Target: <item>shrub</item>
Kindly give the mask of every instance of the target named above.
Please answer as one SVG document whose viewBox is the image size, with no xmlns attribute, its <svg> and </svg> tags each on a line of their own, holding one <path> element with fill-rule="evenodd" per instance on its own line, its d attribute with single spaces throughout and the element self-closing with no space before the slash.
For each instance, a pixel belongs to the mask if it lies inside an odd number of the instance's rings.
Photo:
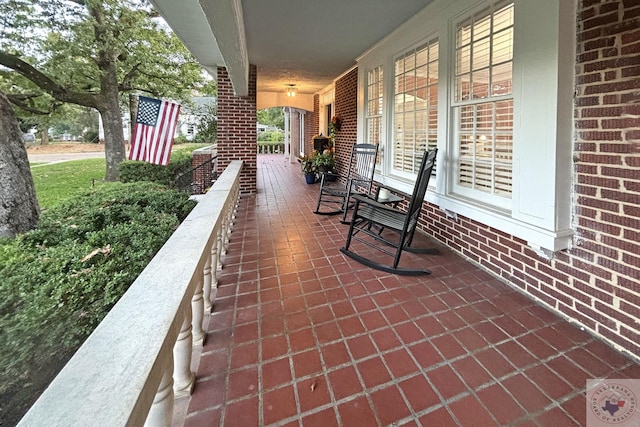
<svg viewBox="0 0 640 427">
<path fill-rule="evenodd" d="M 274 130 L 276 131 L 271 131 L 259 132 L 257 140 L 260 141 L 284 142 L 284 132 L 279 130 Z"/>
<path fill-rule="evenodd" d="M 180 135 L 176 137 L 175 136 L 173 143 L 175 145 L 185 144 L 189 142 L 189 141 L 185 135 Z"/>
<path fill-rule="evenodd" d="M 83 141 L 93 143 L 98 143 L 99 141 L 99 136 L 98 132 L 90 130 L 85 132 L 84 132 L 82 136 Z"/>
<path fill-rule="evenodd" d="M 168 166 L 154 165 L 146 162 L 138 161 L 127 161 L 120 163 L 119 167 L 120 181 L 124 183 L 146 181 L 159 183 L 171 187 L 174 185 L 176 178 L 192 169 L 192 154 L 181 150 L 173 152 Z"/>
<path fill-rule="evenodd" d="M 0 241 L 0 318 L 0 401 L 3 407 L 2 418 L 14 416 L 16 420 L 31 404 L 37 392 L 47 384 L 66 361 L 109 311 L 190 211 L 194 204 L 185 194 L 150 183 L 121 184 L 115 183 L 97 187 L 43 212 L 38 227 L 12 241 Z"/>
</svg>

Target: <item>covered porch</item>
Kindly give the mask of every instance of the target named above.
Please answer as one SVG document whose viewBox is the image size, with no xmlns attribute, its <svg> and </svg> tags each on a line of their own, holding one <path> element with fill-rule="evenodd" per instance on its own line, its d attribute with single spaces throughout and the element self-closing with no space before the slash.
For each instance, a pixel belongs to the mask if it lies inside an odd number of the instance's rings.
<svg viewBox="0 0 640 427">
<path fill-rule="evenodd" d="M 344 243 L 347 228 L 338 218 L 313 215 L 319 186 L 305 184 L 297 164 L 291 164 L 280 155 L 257 155 L 257 193 L 241 197 L 222 270 L 218 274 L 218 288 L 212 292 L 213 307 L 201 356 L 195 361 L 196 383 L 192 396 L 177 400 L 173 425 L 198 426 L 354 426 L 395 425 L 430 426 L 479 425 L 581 426 L 586 424 L 586 380 L 592 378 L 640 378 L 640 366 L 548 310 L 442 245 L 442 256 L 403 254 L 404 262 L 424 265 L 432 270 L 431 276 L 401 277 L 369 269 L 343 256 L 338 250 Z"/>
</svg>

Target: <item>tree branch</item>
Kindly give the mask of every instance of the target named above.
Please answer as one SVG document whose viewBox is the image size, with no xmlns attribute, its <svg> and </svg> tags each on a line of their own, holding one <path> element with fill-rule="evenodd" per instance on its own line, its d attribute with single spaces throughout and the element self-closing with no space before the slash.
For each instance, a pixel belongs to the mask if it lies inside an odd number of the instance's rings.
<svg viewBox="0 0 640 427">
<path fill-rule="evenodd" d="M 31 81 L 43 90 L 59 101 L 73 103 L 93 108 L 97 108 L 97 96 L 93 94 L 70 91 L 58 84 L 48 76 L 21 59 L 17 56 L 4 51 L 0 50 L 0 64 L 12 69 Z"/>
<path fill-rule="evenodd" d="M 122 81 L 119 85 L 119 91 L 122 91 L 131 90 L 126 88 L 130 87 L 130 83 L 132 79 L 136 76 L 142 63 L 137 63 L 136 65 L 129 70 L 122 80 Z"/>
<path fill-rule="evenodd" d="M 37 115 L 48 115 L 54 111 L 60 104 L 55 104 L 50 107 L 52 108 L 47 110 L 43 110 L 34 107 L 26 103 L 33 98 L 38 96 L 34 95 L 16 94 L 17 95 L 6 94 L 7 99 L 13 104 L 19 108 L 27 112 Z"/>
</svg>

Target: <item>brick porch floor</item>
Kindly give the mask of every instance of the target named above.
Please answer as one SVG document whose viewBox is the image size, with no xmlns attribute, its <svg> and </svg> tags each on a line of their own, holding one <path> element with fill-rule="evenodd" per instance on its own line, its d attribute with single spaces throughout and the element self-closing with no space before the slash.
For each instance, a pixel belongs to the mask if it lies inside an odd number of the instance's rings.
<svg viewBox="0 0 640 427">
<path fill-rule="evenodd" d="M 337 217 L 313 215 L 318 185 L 306 185 L 297 164 L 289 164 L 279 155 L 258 156 L 258 195 L 242 199 L 222 272 L 204 347 L 198 364 L 196 389 L 190 399 L 181 403 L 187 410 L 184 426 L 374 426 L 378 425 L 437 426 L 563 426 L 586 425 L 585 386 L 588 378 L 640 378 L 640 366 L 540 306 L 445 248 L 440 256 L 402 254 L 405 262 L 425 265 L 434 272 L 429 277 L 401 277 L 369 269 L 343 256 L 338 250 L 343 245 L 347 228 Z"/>
</svg>

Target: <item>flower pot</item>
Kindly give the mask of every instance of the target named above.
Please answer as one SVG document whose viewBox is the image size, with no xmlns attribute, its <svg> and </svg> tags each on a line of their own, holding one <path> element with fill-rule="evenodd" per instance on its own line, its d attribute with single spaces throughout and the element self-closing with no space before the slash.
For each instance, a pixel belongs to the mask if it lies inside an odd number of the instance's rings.
<svg viewBox="0 0 640 427">
<path fill-rule="evenodd" d="M 336 181 L 337 177 L 337 173 L 336 175 L 333 171 L 328 171 L 330 172 L 326 173 L 325 178 L 328 182 L 332 182 Z"/>
<path fill-rule="evenodd" d="M 315 173 L 309 173 L 305 174 L 306 183 L 309 184 L 314 184 L 316 181 L 316 177 Z"/>
</svg>

